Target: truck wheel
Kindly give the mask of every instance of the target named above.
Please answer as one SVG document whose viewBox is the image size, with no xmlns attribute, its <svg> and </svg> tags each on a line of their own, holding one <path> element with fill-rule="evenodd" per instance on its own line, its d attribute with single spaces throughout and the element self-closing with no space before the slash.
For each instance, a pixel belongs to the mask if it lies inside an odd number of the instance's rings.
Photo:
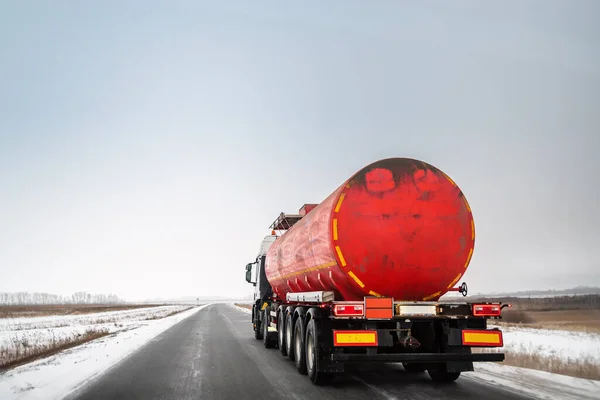
<svg viewBox="0 0 600 400">
<path fill-rule="evenodd" d="M 274 346 L 274 342 L 272 336 L 268 330 L 268 329 L 270 325 L 270 307 L 266 307 L 263 312 L 263 343 L 265 348 L 273 348 Z"/>
<path fill-rule="evenodd" d="M 288 313 L 286 320 L 286 325 L 285 330 L 286 338 L 285 342 L 287 355 L 289 359 L 293 361 L 295 357 L 294 358 L 293 334 L 294 330 L 293 321 L 293 313 Z"/>
<path fill-rule="evenodd" d="M 430 377 L 434 382 L 441 383 L 450 383 L 455 381 L 460 377 L 460 372 L 448 372 L 445 365 L 432 369 L 428 369 L 427 371 Z"/>
<path fill-rule="evenodd" d="M 422 373 L 426 371 L 427 369 L 426 365 L 424 364 L 415 363 L 411 364 L 403 363 L 403 366 L 406 372 L 413 373 Z"/>
<path fill-rule="evenodd" d="M 306 359 L 305 335 L 305 331 L 303 323 L 303 318 L 299 316 L 296 321 L 294 329 L 294 348 L 295 364 L 296 368 L 300 374 L 305 375 L 307 374 Z"/>
<path fill-rule="evenodd" d="M 319 358 L 321 350 L 319 341 L 318 340 L 318 334 L 319 326 L 318 321 L 311 319 L 307 325 L 305 345 L 306 347 L 306 363 L 307 373 L 309 378 L 313 384 L 320 385 L 326 384 L 331 382 L 334 376 L 333 374 L 323 372 L 319 371 L 320 365 Z"/>
<path fill-rule="evenodd" d="M 255 305 L 253 308 L 253 320 L 254 322 L 253 326 L 254 330 L 254 335 L 256 340 L 262 340 L 263 338 L 263 332 L 259 316 L 258 315 L 258 309 Z"/>
<path fill-rule="evenodd" d="M 283 356 L 287 355 L 286 339 L 285 330 L 286 323 L 285 314 L 286 314 L 284 310 L 280 310 L 278 314 L 277 324 L 278 334 L 278 346 L 280 351 Z"/>
</svg>

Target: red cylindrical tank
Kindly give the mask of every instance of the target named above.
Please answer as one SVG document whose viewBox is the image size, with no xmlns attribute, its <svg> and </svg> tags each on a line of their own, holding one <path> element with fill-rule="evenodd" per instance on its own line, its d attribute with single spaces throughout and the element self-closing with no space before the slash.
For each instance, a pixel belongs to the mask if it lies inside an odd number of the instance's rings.
<svg viewBox="0 0 600 400">
<path fill-rule="evenodd" d="M 455 285 L 468 268 L 473 251 L 475 234 L 473 217 L 468 203 L 461 190 L 444 172 L 422 161 L 405 158 L 391 158 L 372 163 L 356 173 L 272 244 L 267 254 L 265 273 L 276 295 L 284 299 L 287 293 L 325 290 L 336 292 L 336 300 L 360 300 L 369 295 L 392 297 L 396 300 L 435 301 Z"/>
</svg>

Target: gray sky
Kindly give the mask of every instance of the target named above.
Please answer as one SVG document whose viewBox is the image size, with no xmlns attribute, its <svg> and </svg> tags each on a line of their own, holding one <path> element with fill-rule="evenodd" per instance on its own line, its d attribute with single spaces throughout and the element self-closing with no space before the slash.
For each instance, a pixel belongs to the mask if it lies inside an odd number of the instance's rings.
<svg viewBox="0 0 600 400">
<path fill-rule="evenodd" d="M 244 294 L 252 291 L 244 280 L 244 265 L 254 259 L 269 225 L 281 211 L 296 212 L 304 202 L 320 202 L 350 175 L 368 163 L 385 157 L 404 156 L 419 158 L 440 167 L 460 185 L 473 208 L 477 232 L 475 253 L 465 278 L 472 292 L 557 288 L 600 283 L 600 215 L 598 211 L 600 174 L 600 4 L 595 1 L 414 1 L 337 1 L 124 2 L 1 2 L 0 11 L 0 291 L 43 291 L 66 294 L 79 290 L 114 293 L 131 299 L 152 296 Z"/>
</svg>

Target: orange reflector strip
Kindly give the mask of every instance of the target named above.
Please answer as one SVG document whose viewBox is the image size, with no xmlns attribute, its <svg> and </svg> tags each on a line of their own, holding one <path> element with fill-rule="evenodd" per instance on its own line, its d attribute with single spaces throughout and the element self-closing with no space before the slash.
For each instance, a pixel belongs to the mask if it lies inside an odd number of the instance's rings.
<svg viewBox="0 0 600 400">
<path fill-rule="evenodd" d="M 462 339 L 463 345 L 473 346 L 492 347 L 503 347 L 503 337 L 501 331 L 477 330 L 462 330 Z"/>
<path fill-rule="evenodd" d="M 343 346 L 377 346 L 378 344 L 377 331 L 355 330 L 343 330 L 339 331 L 334 329 L 334 346 L 338 347 Z"/>
</svg>

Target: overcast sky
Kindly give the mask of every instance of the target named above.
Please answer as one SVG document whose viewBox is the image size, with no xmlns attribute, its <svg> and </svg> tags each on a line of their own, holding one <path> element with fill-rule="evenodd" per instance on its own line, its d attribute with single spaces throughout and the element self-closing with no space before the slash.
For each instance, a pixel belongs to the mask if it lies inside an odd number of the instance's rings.
<svg viewBox="0 0 600 400">
<path fill-rule="evenodd" d="M 0 2 L 0 291 L 43 291 L 66 295 L 79 290 L 117 294 L 130 300 L 156 296 L 243 294 L 253 291 L 244 279 L 244 264 L 253 261 L 271 222 L 281 211 L 296 212 L 303 203 L 319 202 L 362 166 L 385 157 L 415 157 L 446 171 L 464 191 L 474 212 L 477 233 L 474 257 L 465 278 L 472 292 L 557 288 L 600 283 L 600 46 L 599 1 L 574 1 L 292 1 L 162 2 L 142 0 L 102 2 Z"/>
</svg>

